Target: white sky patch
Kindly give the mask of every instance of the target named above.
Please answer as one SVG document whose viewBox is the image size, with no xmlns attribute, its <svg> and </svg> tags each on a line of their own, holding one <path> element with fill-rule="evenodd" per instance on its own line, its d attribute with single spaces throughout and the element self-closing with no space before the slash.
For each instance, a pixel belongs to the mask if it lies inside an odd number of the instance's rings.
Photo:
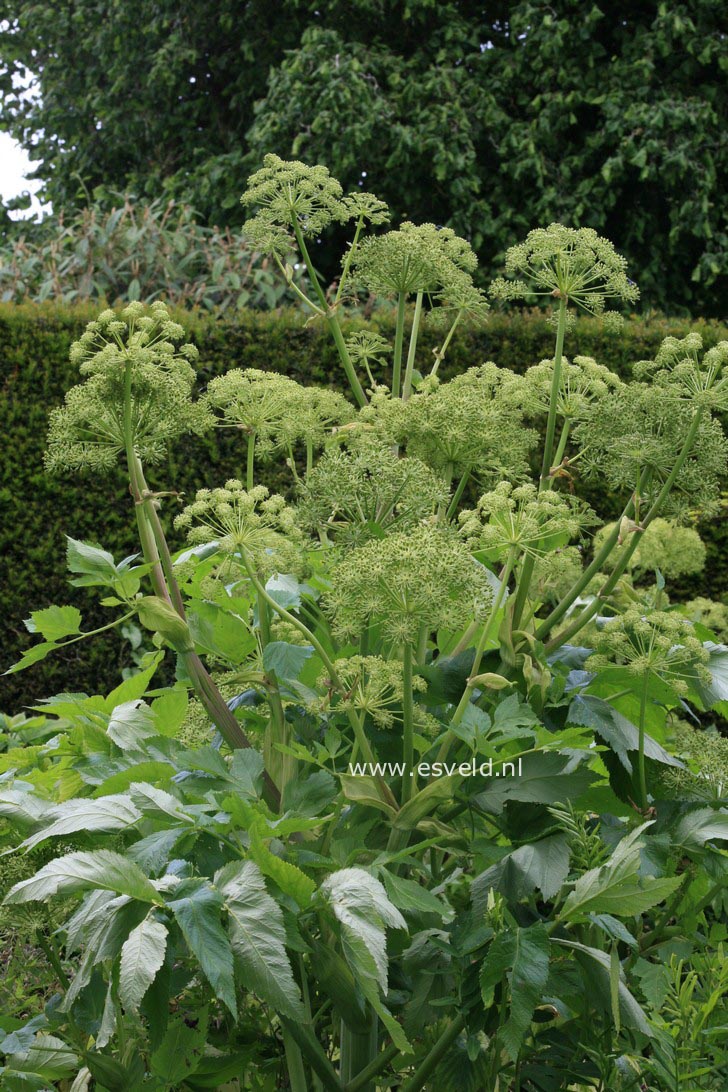
<svg viewBox="0 0 728 1092">
<path fill-rule="evenodd" d="M 27 175 L 32 172 L 36 164 L 31 161 L 26 151 L 7 133 L 0 133 L 0 194 L 5 202 L 27 191 L 35 194 L 41 184 L 38 180 L 29 181 Z M 42 206 L 34 196 L 31 209 L 11 213 L 13 219 L 28 218 L 49 210 L 49 206 Z"/>
</svg>

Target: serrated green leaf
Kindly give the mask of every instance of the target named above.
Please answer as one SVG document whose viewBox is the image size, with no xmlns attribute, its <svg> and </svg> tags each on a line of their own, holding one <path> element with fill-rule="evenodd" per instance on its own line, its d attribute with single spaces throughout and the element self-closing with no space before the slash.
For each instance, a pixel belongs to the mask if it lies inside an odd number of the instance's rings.
<svg viewBox="0 0 728 1092">
<path fill-rule="evenodd" d="M 203 1057 L 207 1032 L 207 1016 L 204 1012 L 199 1019 L 196 1027 L 191 1027 L 180 1017 L 171 1022 L 160 1046 L 150 1057 L 150 1071 L 162 1082 L 165 1088 L 173 1088 L 181 1086 L 185 1080 L 193 1074 Z"/>
<path fill-rule="evenodd" d="M 12 674 L 23 670 L 43 660 L 59 646 L 53 642 L 43 642 L 32 647 L 24 652 L 20 660 L 11 665 L 3 674 Z"/>
<path fill-rule="evenodd" d="M 272 641 L 266 645 L 263 651 L 263 664 L 266 671 L 273 671 L 279 679 L 286 681 L 297 680 L 307 660 L 313 655 L 314 649 L 311 645 L 300 646 L 281 641 Z"/>
<path fill-rule="evenodd" d="M 499 1032 L 503 1045 L 513 1060 L 517 1059 L 524 1039 L 548 979 L 549 967 L 549 939 L 545 925 L 539 923 L 527 929 L 518 928 L 495 938 L 488 950 L 480 974 L 481 991 L 486 1009 L 492 1005 L 495 987 L 507 975 L 510 988 L 510 1003 L 508 1019 Z"/>
<path fill-rule="evenodd" d="M 13 904 L 44 900 L 56 894 L 69 894 L 91 888 L 97 888 L 115 892 L 143 902 L 162 904 L 161 898 L 149 880 L 134 862 L 116 852 L 107 850 L 96 850 L 92 852 L 75 852 L 56 859 L 41 868 L 33 877 L 19 882 L 6 894 L 4 902 Z"/>
<path fill-rule="evenodd" d="M 293 976 L 285 945 L 286 935 L 281 909 L 268 893 L 259 867 L 252 860 L 240 863 L 234 861 L 219 872 L 215 881 L 222 895 L 228 913 L 230 942 L 241 971 L 244 985 L 284 1016 L 302 1020 L 304 1011 L 298 987 Z"/>
<path fill-rule="evenodd" d="M 592 869 L 580 876 L 566 899 L 560 917 L 565 921 L 583 920 L 593 913 L 605 913 L 620 917 L 631 917 L 644 912 L 670 896 L 682 881 L 682 877 L 669 877 L 639 876 L 640 852 L 643 845 L 642 833 L 652 823 L 648 822 L 632 832 L 620 841 L 607 862 L 599 868 Z"/>
<path fill-rule="evenodd" d="M 44 815 L 44 822 L 48 824 L 25 840 L 20 847 L 27 851 L 49 838 L 80 831 L 107 831 L 124 829 L 141 819 L 141 813 L 127 795 L 119 794 L 95 799 L 72 799 L 55 806 Z"/>
<path fill-rule="evenodd" d="M 132 1011 L 137 1011 L 142 999 L 154 980 L 164 961 L 168 934 L 167 928 L 161 923 L 147 918 L 132 931 L 122 947 L 119 976 L 119 995 L 124 1007 Z"/>
<path fill-rule="evenodd" d="M 216 994 L 227 1006 L 233 1016 L 237 1018 L 237 1009 L 233 969 L 233 955 L 230 943 L 221 922 L 221 915 L 223 903 L 220 893 L 205 881 L 199 880 L 184 881 L 175 892 L 176 898 L 167 904 L 173 913 L 188 946 Z"/>
<path fill-rule="evenodd" d="M 57 641 L 67 636 L 79 634 L 82 620 L 80 612 L 76 607 L 70 606 L 54 606 L 31 612 L 30 619 L 25 621 L 25 625 L 30 633 L 40 633 L 46 641 Z"/>
</svg>

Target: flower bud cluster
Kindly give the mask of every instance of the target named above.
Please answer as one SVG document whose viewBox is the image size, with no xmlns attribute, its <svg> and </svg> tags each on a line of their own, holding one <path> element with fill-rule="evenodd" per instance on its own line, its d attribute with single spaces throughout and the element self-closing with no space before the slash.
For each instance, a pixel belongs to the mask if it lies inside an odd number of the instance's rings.
<svg viewBox="0 0 728 1092">
<path fill-rule="evenodd" d="M 607 622 L 592 640 L 595 651 L 585 662 L 585 670 L 598 671 L 615 665 L 625 668 L 630 674 L 642 678 L 651 674 L 666 683 L 679 695 L 686 694 L 691 678 L 707 684 L 711 678 L 707 666 L 709 654 L 699 639 L 695 637 L 692 623 L 680 615 L 672 612 L 658 611 L 646 616 L 637 609 L 631 609 Z"/>
<path fill-rule="evenodd" d="M 325 596 L 326 604 L 333 617 L 335 630 L 343 637 L 358 637 L 372 624 L 380 624 L 385 638 L 399 644 L 417 642 L 421 628 L 457 630 L 484 616 L 493 598 L 485 569 L 473 559 L 463 544 L 445 529 L 433 526 L 419 526 L 407 532 L 399 532 L 369 542 L 349 552 L 332 571 L 330 591 Z"/>
<path fill-rule="evenodd" d="M 340 690 L 337 696 L 337 709 L 350 709 L 364 715 L 368 715 L 377 726 L 384 729 L 391 729 L 401 717 L 401 709 L 404 693 L 403 667 L 400 660 L 386 660 L 378 656 L 354 656 L 336 661 L 336 669 Z M 414 693 L 426 690 L 428 684 L 420 677 L 416 675 L 413 679 Z M 320 687 L 331 690 L 331 682 L 324 673 L 319 682 Z"/>
<path fill-rule="evenodd" d="M 553 222 L 548 228 L 530 231 L 524 242 L 507 250 L 505 266 L 507 277 L 520 279 L 497 278 L 491 285 L 491 296 L 502 299 L 519 299 L 533 295 L 548 295 L 571 302 L 595 315 L 603 314 L 606 299 L 618 299 L 625 302 L 635 302 L 639 297 L 638 289 L 626 275 L 627 262 L 616 251 L 612 243 L 590 228 L 573 229 Z"/>
<path fill-rule="evenodd" d="M 692 333 L 681 339 L 669 337 L 663 341 L 653 362 L 648 360 L 637 362 L 634 366 L 634 373 L 637 378 L 650 380 L 657 386 L 677 391 L 694 406 L 698 405 L 717 411 L 728 411 L 728 341 L 722 341 L 702 355 L 703 341 L 700 333 Z"/>
<path fill-rule="evenodd" d="M 551 490 L 539 492 L 532 482 L 514 487 L 510 482 L 502 481 L 491 491 L 481 496 L 475 510 L 465 510 L 459 515 L 460 532 L 470 549 L 482 551 L 488 560 L 504 560 L 512 549 L 534 557 L 539 557 L 564 546 L 579 535 L 583 528 L 594 521 L 594 515 L 583 503 L 572 496 Z"/>
<path fill-rule="evenodd" d="M 369 292 L 384 296 L 453 290 L 471 283 L 470 275 L 477 266 L 477 259 L 470 245 L 448 228 L 439 228 L 430 223 L 416 225 L 405 220 L 399 229 L 365 239 L 358 247 L 352 263 L 356 283 Z"/>
<path fill-rule="evenodd" d="M 238 427 L 247 435 L 254 435 L 256 439 L 256 455 L 263 459 L 270 458 L 282 449 L 290 449 L 299 441 L 306 440 L 315 447 L 322 446 L 331 426 L 346 422 L 354 416 L 354 409 L 342 395 L 327 388 L 304 387 L 286 376 L 256 369 L 233 369 L 224 375 L 217 377 L 210 382 L 205 401 L 213 409 L 220 412 L 222 425 Z"/>
<path fill-rule="evenodd" d="M 518 377 L 490 362 L 476 368 L 472 368 L 447 383 L 427 386 L 416 393 L 406 402 L 392 400 L 362 411 L 361 420 L 370 420 L 375 429 L 381 430 L 386 441 L 405 445 L 408 454 L 416 457 L 446 476 L 461 475 L 468 470 L 486 479 L 497 480 L 504 477 L 521 478 L 529 473 L 528 455 L 538 441 L 537 433 L 523 426 L 523 411 L 509 392 L 510 386 Z"/>
<path fill-rule="evenodd" d="M 237 479 L 229 479 L 222 488 L 198 490 L 193 503 L 187 506 L 175 520 L 175 527 L 187 532 L 187 540 L 194 545 L 216 540 L 220 550 L 232 560 L 238 559 L 260 574 L 271 575 L 277 572 L 290 572 L 300 569 L 303 538 L 294 510 L 277 494 L 270 495 L 265 487 L 257 486 L 248 492 Z"/>
<path fill-rule="evenodd" d="M 578 356 L 571 362 L 566 358 L 562 359 L 560 384 L 557 395 L 556 412 L 559 418 L 570 421 L 579 420 L 591 404 L 623 386 L 622 380 L 605 366 L 599 365 L 592 357 Z M 522 378 L 522 384 L 513 384 L 513 395 L 520 399 L 530 412 L 536 415 L 547 415 L 549 411 L 553 374 L 553 359 L 546 359 L 528 369 Z"/>
<path fill-rule="evenodd" d="M 212 427 L 212 418 L 205 404 L 192 401 L 191 394 L 195 376 L 196 347 L 182 343 L 184 328 L 171 320 L 164 304 L 157 301 L 147 312 L 141 303 L 131 303 L 118 315 L 112 310 L 103 311 L 71 348 L 70 357 L 87 379 L 67 392 L 65 404 L 51 413 L 45 464 L 49 471 L 70 470 L 105 471 L 114 465 L 125 450 L 127 426 L 136 455 L 151 463 L 162 461 L 170 443 L 186 432 L 201 433 Z M 129 392 L 129 412 L 126 420 L 124 408 L 127 388 Z"/>
<path fill-rule="evenodd" d="M 302 525 L 329 535 L 338 543 L 348 545 L 360 544 L 374 536 L 381 536 L 382 531 L 401 530 L 415 526 L 435 513 L 440 505 L 447 504 L 448 490 L 432 470 L 419 460 L 411 457 L 399 457 L 386 446 L 365 446 L 351 452 L 327 451 L 306 477 L 302 487 L 298 512 Z"/>
<path fill-rule="evenodd" d="M 674 388 L 631 382 L 591 405 L 575 431 L 576 440 L 582 450 L 582 466 L 585 474 L 604 478 L 610 487 L 616 491 L 633 490 L 643 471 L 642 495 L 650 502 L 672 470 L 687 440 L 695 412 Z M 674 486 L 663 507 L 663 514 L 673 516 L 680 515 L 690 508 L 708 509 L 718 501 L 728 453 L 725 436 L 719 422 L 709 416 L 703 416 L 689 454 L 675 479 Z"/>
</svg>

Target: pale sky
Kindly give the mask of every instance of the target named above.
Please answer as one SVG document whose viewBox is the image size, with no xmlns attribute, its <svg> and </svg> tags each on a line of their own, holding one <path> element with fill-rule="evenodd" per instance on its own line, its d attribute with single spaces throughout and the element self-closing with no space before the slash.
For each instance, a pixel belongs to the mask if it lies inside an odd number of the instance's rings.
<svg viewBox="0 0 728 1092">
<path fill-rule="evenodd" d="M 35 191 L 39 185 L 38 181 L 30 182 L 24 177 L 34 168 L 26 152 L 6 133 L 0 133 L 0 194 L 5 201 L 16 196 L 26 190 Z M 41 209 L 40 203 L 34 199 L 32 209 L 22 212 L 12 214 L 13 218 L 24 218 L 32 215 Z"/>
</svg>

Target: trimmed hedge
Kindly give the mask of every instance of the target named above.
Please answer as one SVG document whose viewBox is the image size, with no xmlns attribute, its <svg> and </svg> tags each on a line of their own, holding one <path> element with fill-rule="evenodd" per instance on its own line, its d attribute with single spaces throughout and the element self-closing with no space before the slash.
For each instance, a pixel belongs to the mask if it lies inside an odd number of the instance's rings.
<svg viewBox="0 0 728 1092">
<path fill-rule="evenodd" d="M 118 557 L 136 551 L 126 481 L 121 469 L 101 481 L 91 478 L 49 478 L 42 468 L 48 410 L 62 401 L 65 391 L 80 378 L 68 359 L 69 346 L 97 311 L 96 306 L 0 305 L 0 350 L 2 449 L 2 485 L 0 489 L 0 586 L 3 590 L 4 639 L 1 666 L 8 666 L 31 641 L 21 621 L 30 611 L 52 603 L 74 602 L 83 611 L 85 629 L 104 622 L 103 608 L 96 608 L 91 594 L 66 584 L 64 535 L 100 541 Z M 284 372 L 301 382 L 341 385 L 341 368 L 327 333 L 319 324 L 305 325 L 299 312 L 265 313 L 251 311 L 224 318 L 182 311 L 176 315 L 200 350 L 200 384 L 236 365 Z M 75 645 L 22 674 L 5 677 L 0 685 L 0 708 L 11 712 L 57 690 L 103 692 L 117 683 L 121 666 L 128 661 L 128 647 L 116 636 Z M 453 342 L 441 374 L 446 378 L 487 359 L 519 371 L 553 353 L 553 331 L 541 312 L 493 314 L 486 328 L 462 332 Z M 571 355 L 590 355 L 627 377 L 633 361 L 653 356 L 663 337 L 698 330 L 708 346 L 728 337 L 728 327 L 715 321 L 649 317 L 632 319 L 620 336 L 607 335 L 599 321 L 581 317 L 570 339 Z M 197 488 L 240 474 L 244 456 L 236 432 L 221 430 L 203 439 L 190 440 L 171 454 L 168 466 L 149 470 L 150 484 L 190 494 Z M 702 578 L 684 582 L 672 593 L 681 598 L 703 593 L 717 599 L 724 591 L 727 565 L 725 522 L 699 528 L 708 544 L 708 568 Z M 421 338 L 420 361 L 428 360 L 439 336 L 426 328 Z M 393 333 L 389 316 L 376 314 L 372 321 L 386 337 Z M 290 480 L 273 470 L 270 485 Z"/>
</svg>

